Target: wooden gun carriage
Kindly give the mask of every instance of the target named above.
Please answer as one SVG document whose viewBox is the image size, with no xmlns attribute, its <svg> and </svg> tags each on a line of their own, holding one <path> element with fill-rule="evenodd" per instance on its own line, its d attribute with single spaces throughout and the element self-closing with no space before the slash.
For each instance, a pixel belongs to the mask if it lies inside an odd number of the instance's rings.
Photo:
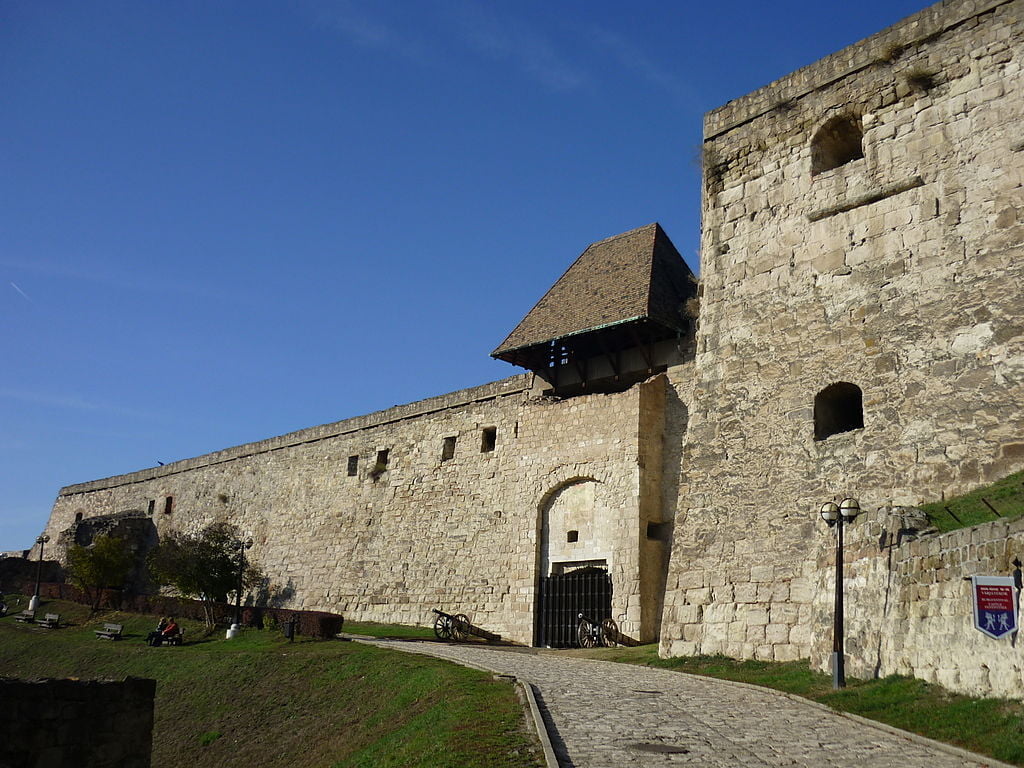
<svg viewBox="0 0 1024 768">
<path fill-rule="evenodd" d="M 466 614 L 450 614 L 437 609 L 431 609 L 436 616 L 433 627 L 437 638 L 443 640 L 467 641 L 470 636 L 480 637 L 488 642 L 500 641 L 501 636 L 482 629 L 471 624 Z"/>
</svg>

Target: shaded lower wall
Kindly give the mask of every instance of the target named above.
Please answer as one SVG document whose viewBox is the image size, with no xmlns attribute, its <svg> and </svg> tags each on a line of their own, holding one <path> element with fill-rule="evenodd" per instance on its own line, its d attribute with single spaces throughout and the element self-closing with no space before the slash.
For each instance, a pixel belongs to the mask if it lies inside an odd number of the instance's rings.
<svg viewBox="0 0 1024 768">
<path fill-rule="evenodd" d="M 1024 559 L 1024 517 L 1009 521 L 1000 520 L 944 534 L 927 535 L 915 540 L 900 539 L 900 530 L 907 527 L 899 514 L 882 515 L 858 537 L 862 546 L 849 551 L 846 579 L 847 672 L 856 677 L 909 675 L 940 684 L 947 689 L 972 695 L 1024 699 L 1024 638 L 993 640 L 973 628 L 970 582 L 963 580 L 973 575 L 1012 576 L 1014 558 Z M 834 575 L 831 556 L 818 564 L 821 577 L 815 603 L 814 627 L 818 627 L 812 653 L 812 663 L 827 671 L 831 652 L 831 624 Z"/>
<path fill-rule="evenodd" d="M 4 714 L 0 719 L 0 768 L 82 768 L 147 768 L 151 765 L 153 710 L 156 681 L 148 679 L 128 678 L 123 681 L 40 680 L 34 681 L 0 679 L 0 693 Z"/>
</svg>

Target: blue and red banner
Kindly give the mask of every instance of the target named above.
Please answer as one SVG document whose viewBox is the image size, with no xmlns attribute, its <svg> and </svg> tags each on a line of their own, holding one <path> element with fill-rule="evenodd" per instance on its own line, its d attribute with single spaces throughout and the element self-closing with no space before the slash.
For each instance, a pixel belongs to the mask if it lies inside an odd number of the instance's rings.
<svg viewBox="0 0 1024 768">
<path fill-rule="evenodd" d="M 1013 577 L 971 576 L 974 620 L 975 628 L 990 637 L 997 639 L 1018 631 L 1018 606 L 1017 593 Z"/>
</svg>

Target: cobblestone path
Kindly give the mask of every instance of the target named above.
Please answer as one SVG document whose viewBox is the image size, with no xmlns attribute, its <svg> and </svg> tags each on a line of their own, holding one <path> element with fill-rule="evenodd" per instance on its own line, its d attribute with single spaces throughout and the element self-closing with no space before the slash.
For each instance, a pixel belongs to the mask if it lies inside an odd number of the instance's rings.
<svg viewBox="0 0 1024 768">
<path fill-rule="evenodd" d="M 562 768 L 624 768 L 636 766 L 697 766 L 743 768 L 763 766 L 943 768 L 1000 764 L 981 759 L 973 760 L 833 714 L 819 707 L 766 690 L 750 688 L 664 670 L 531 652 L 466 645 L 400 641 L 373 641 L 376 645 L 403 651 L 422 653 L 510 675 L 533 684 Z"/>
</svg>

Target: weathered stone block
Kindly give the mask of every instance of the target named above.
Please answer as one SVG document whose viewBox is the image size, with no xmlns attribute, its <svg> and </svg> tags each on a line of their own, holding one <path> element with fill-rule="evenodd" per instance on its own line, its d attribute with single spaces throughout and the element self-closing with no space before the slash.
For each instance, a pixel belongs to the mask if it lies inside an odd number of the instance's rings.
<svg viewBox="0 0 1024 768">
<path fill-rule="evenodd" d="M 757 599 L 757 584 L 745 583 L 743 584 L 736 584 L 734 587 L 734 598 L 737 603 L 754 603 Z"/>
<path fill-rule="evenodd" d="M 788 643 L 790 638 L 790 627 L 785 624 L 770 624 L 765 627 L 765 638 L 767 642 L 776 645 Z"/>
</svg>

